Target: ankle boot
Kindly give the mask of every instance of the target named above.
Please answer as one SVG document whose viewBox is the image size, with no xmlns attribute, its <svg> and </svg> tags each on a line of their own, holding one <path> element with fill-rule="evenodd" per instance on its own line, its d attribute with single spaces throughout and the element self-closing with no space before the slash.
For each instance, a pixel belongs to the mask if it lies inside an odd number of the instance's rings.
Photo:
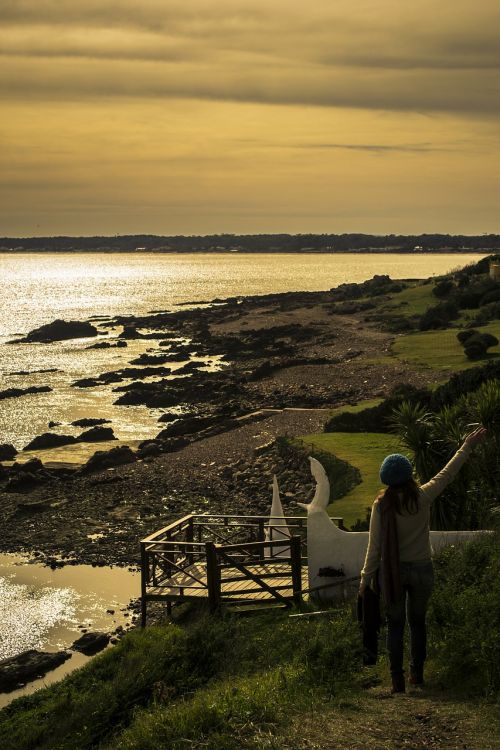
<svg viewBox="0 0 500 750">
<path fill-rule="evenodd" d="M 392 687 L 391 694 L 400 693 L 405 693 L 405 679 L 403 673 L 392 673 Z"/>
<path fill-rule="evenodd" d="M 423 672 L 423 668 L 410 668 L 410 672 L 409 683 L 414 686 L 423 685 L 424 683 Z"/>
</svg>

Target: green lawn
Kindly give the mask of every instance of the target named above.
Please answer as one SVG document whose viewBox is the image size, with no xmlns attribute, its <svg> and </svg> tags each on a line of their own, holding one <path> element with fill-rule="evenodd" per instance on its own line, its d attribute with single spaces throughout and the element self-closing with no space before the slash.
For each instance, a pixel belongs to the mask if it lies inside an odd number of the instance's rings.
<svg viewBox="0 0 500 750">
<path fill-rule="evenodd" d="M 349 405 L 341 406 L 331 410 L 330 415 L 332 417 L 346 412 L 351 413 L 356 413 L 375 406 L 379 405 L 383 400 L 382 398 L 376 398 L 372 399 L 366 399 L 361 401 L 354 405 Z"/>
<path fill-rule="evenodd" d="M 447 329 L 443 330 L 422 332 L 399 336 L 392 345 L 392 351 L 398 358 L 414 365 L 424 365 L 436 369 L 444 369 L 457 371 L 484 364 L 486 359 L 471 361 L 466 358 L 463 348 L 458 341 L 456 337 L 458 329 Z M 495 321 L 476 329 L 482 332 L 488 332 L 494 335 L 500 340 L 500 321 Z M 488 359 L 500 355 L 500 345 L 489 349 Z"/>
<path fill-rule="evenodd" d="M 381 433 L 351 433 L 337 432 L 307 435 L 301 438 L 303 442 L 333 454 L 358 468 L 362 476 L 362 482 L 342 498 L 334 501 L 329 507 L 329 514 L 344 518 L 345 526 L 349 527 L 359 518 L 365 518 L 365 509 L 371 505 L 377 493 L 382 487 L 379 478 L 379 466 L 387 454 L 404 451 L 397 436 Z"/>
<path fill-rule="evenodd" d="M 408 317 L 415 315 L 421 315 L 431 306 L 437 304 L 439 300 L 432 293 L 435 284 L 422 284 L 418 283 L 398 293 L 393 295 L 391 301 L 379 307 L 380 312 L 391 312 Z"/>
</svg>

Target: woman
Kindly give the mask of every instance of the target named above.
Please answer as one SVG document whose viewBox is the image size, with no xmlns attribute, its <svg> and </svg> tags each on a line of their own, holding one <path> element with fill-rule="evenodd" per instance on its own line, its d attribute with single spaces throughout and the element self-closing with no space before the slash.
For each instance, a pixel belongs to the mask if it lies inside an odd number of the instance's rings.
<svg viewBox="0 0 500 750">
<path fill-rule="evenodd" d="M 406 692 L 403 665 L 403 643 L 406 612 L 409 620 L 411 651 L 409 682 L 414 685 L 423 685 L 423 669 L 426 656 L 426 630 L 425 619 L 428 602 L 433 586 L 433 571 L 429 533 L 430 507 L 433 501 L 453 479 L 469 457 L 473 447 L 484 439 L 487 431 L 481 426 L 465 438 L 464 443 L 444 468 L 429 482 L 419 487 L 412 477 L 413 471 L 410 461 L 403 455 L 393 454 L 386 457 L 380 468 L 380 479 L 388 487 L 374 502 L 371 515 L 369 539 L 359 592 L 361 597 L 380 567 L 380 581 L 386 606 L 387 626 L 387 642 L 392 680 L 392 693 Z"/>
</svg>

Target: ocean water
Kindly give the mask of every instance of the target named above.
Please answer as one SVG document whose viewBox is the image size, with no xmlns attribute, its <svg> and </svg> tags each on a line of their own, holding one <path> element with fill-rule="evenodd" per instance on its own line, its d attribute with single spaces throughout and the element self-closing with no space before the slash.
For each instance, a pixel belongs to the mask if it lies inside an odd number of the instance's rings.
<svg viewBox="0 0 500 750">
<path fill-rule="evenodd" d="M 130 618 L 125 616 L 125 610 L 131 599 L 137 598 L 140 590 L 139 574 L 124 568 L 77 565 L 55 569 L 31 562 L 19 555 L 0 554 L 0 660 L 12 657 L 31 649 L 53 652 L 67 649 L 82 634 L 80 625 L 91 631 L 104 632 L 112 631 L 118 626 L 128 626 Z M 15 698 L 32 692 L 43 685 L 52 683 L 89 659 L 82 654 L 74 651 L 72 658 L 42 679 L 30 683 L 26 688 L 0 695 L 0 708 Z"/>
<path fill-rule="evenodd" d="M 0 443 L 10 442 L 20 449 L 36 435 L 46 431 L 50 420 L 62 422 L 58 432 L 74 433 L 67 423 L 82 417 L 104 417 L 110 419 L 117 438 L 127 441 L 147 439 L 158 433 L 158 413 L 143 407 L 113 406 L 116 396 L 108 385 L 93 389 L 71 389 L 71 382 L 78 378 L 124 367 L 132 359 L 155 344 L 150 341 L 133 341 L 124 349 L 87 350 L 87 346 L 96 340 L 76 340 L 46 344 L 6 344 L 10 340 L 56 318 L 85 320 L 93 316 L 140 314 L 155 310 L 174 310 L 178 304 L 229 297 L 301 290 L 308 291 L 326 290 L 345 282 L 359 282 L 385 272 L 393 278 L 421 278 L 444 273 L 480 259 L 480 254 L 340 254 L 336 255 L 258 254 L 120 254 L 29 253 L 23 254 L 0 254 L 0 389 L 48 384 L 54 391 L 0 401 Z M 34 372 L 57 367 L 58 373 Z M 29 371 L 30 375 L 13 375 L 18 371 Z"/>
</svg>

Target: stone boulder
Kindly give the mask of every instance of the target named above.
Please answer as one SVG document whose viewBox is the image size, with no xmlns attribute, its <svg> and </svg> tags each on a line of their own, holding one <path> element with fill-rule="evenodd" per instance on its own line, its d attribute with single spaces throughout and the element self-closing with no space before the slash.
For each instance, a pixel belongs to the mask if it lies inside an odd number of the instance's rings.
<svg viewBox="0 0 500 750">
<path fill-rule="evenodd" d="M 137 457 L 130 447 L 126 446 L 118 446 L 108 451 L 97 451 L 87 462 L 81 469 L 82 474 L 89 473 L 102 470 L 108 468 L 130 463 L 136 461 Z"/>
<path fill-rule="evenodd" d="M 161 445 L 160 447 L 159 443 L 153 440 L 145 441 L 139 447 L 137 452 L 137 456 L 141 459 L 153 458 L 159 456 L 162 452 Z"/>
<path fill-rule="evenodd" d="M 112 428 L 100 426 L 94 426 L 79 435 L 77 439 L 78 442 L 95 442 L 113 440 L 117 439 L 115 436 Z"/>
<path fill-rule="evenodd" d="M 123 339 L 137 339 L 142 337 L 135 327 L 131 325 L 125 325 L 124 324 L 122 334 L 119 336 Z"/>
<path fill-rule="evenodd" d="M 26 472 L 15 476 L 11 476 L 8 481 L 5 487 L 5 492 L 11 493 L 27 493 L 35 489 L 35 488 L 48 481 L 47 477 L 30 472 Z"/>
<path fill-rule="evenodd" d="M 197 415 L 193 412 L 186 412 L 182 414 L 176 413 L 165 412 L 165 413 L 161 415 L 158 419 L 158 423 L 170 423 L 176 421 L 180 419 L 184 419 L 194 417 Z"/>
<path fill-rule="evenodd" d="M 71 422 L 72 426 L 82 427 L 86 428 L 87 427 L 91 427 L 104 424 L 111 423 L 111 420 L 106 419 L 102 418 L 83 418 Z"/>
<path fill-rule="evenodd" d="M 49 653 L 33 650 L 29 650 L 19 655 L 5 659 L 0 662 L 0 692 L 9 692 L 35 679 L 42 677 L 48 672 L 63 664 L 67 659 L 71 658 L 71 654 L 65 652 Z"/>
<path fill-rule="evenodd" d="M 10 470 L 11 474 L 15 475 L 19 475 L 25 473 L 34 473 L 44 471 L 45 468 L 41 460 L 37 458 L 33 458 L 23 463 L 14 463 Z"/>
<path fill-rule="evenodd" d="M 106 341 L 98 342 L 85 348 L 89 349 L 100 349 L 119 348 L 123 348 L 128 346 L 127 342 L 123 340 L 118 340 L 114 343 L 110 342 L 111 341 Z"/>
<path fill-rule="evenodd" d="M 160 365 L 165 363 L 175 361 L 177 361 L 181 358 L 175 353 L 159 354 L 155 354 L 143 353 L 138 357 L 130 361 L 130 364 L 135 365 Z"/>
<path fill-rule="evenodd" d="M 26 337 L 20 340 L 22 342 L 31 342 L 48 343 L 56 341 L 80 338 L 85 338 L 97 336 L 98 332 L 97 328 L 88 322 L 76 321 L 66 321 L 58 319 L 51 323 L 43 325 L 40 327 L 29 332 Z"/>
<path fill-rule="evenodd" d="M 41 484 L 47 482 L 51 477 L 41 462 L 38 458 L 34 458 L 23 464 L 16 463 L 9 469 L 9 479 L 5 488 L 5 492 L 23 493 L 31 491 Z"/>
<path fill-rule="evenodd" d="M 77 438 L 70 435 L 62 435 L 54 433 L 44 433 L 36 437 L 22 449 L 25 451 L 55 448 L 67 445 L 77 443 Z"/>
<path fill-rule="evenodd" d="M 14 459 L 17 454 L 17 449 L 11 444 L 5 443 L 0 445 L 0 461 L 8 460 L 7 461 Z"/>
<path fill-rule="evenodd" d="M 48 510 L 52 507 L 50 502 L 39 500 L 41 501 L 27 502 L 18 502 L 16 507 L 18 512 L 22 514 L 27 514 L 29 515 L 34 514 Z M 17 482 L 29 481 L 29 477 L 34 477 L 31 475 L 23 475 Z M 36 476 L 34 478 L 36 485 L 40 483 Z"/>
<path fill-rule="evenodd" d="M 181 436 L 199 432 L 221 421 L 219 416 L 208 416 L 206 417 L 191 417 L 178 419 L 177 421 L 170 424 L 157 435 L 156 439 L 163 440 L 161 439 L 167 438 Z"/>
<path fill-rule="evenodd" d="M 27 388 L 11 388 L 1 391 L 0 392 L 0 401 L 8 398 L 15 398 L 26 395 L 50 392 L 54 389 L 48 386 L 31 386 Z"/>
<path fill-rule="evenodd" d="M 104 649 L 108 645 L 110 638 L 109 634 L 93 632 L 88 632 L 83 635 L 72 644 L 71 649 L 82 653 L 86 655 L 93 655 Z"/>
</svg>

